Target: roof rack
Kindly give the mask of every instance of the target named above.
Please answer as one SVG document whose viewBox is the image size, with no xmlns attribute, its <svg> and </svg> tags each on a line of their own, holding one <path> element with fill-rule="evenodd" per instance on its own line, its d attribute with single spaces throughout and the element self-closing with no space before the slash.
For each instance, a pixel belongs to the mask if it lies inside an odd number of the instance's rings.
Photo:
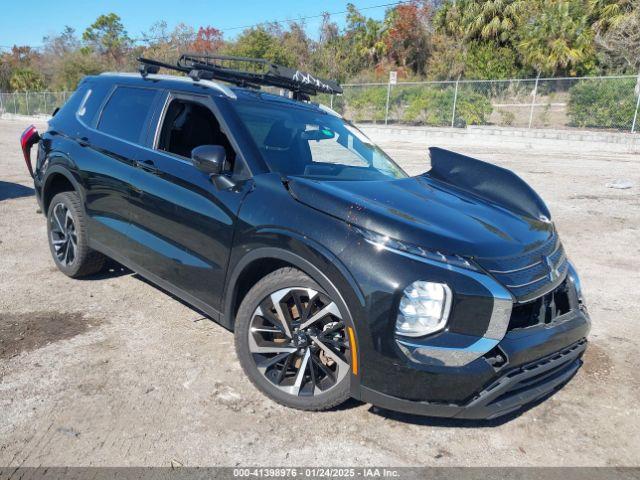
<svg viewBox="0 0 640 480">
<path fill-rule="evenodd" d="M 337 82 L 330 80 L 323 80 L 313 76 L 309 73 L 278 65 L 263 59 L 215 55 L 183 54 L 176 64 L 170 64 L 151 59 L 139 58 L 141 75 L 145 77 L 149 74 L 157 74 L 160 68 L 164 68 L 185 73 L 195 81 L 204 80 L 218 80 L 249 88 L 259 88 L 263 86 L 270 86 L 290 90 L 295 100 L 309 100 L 310 96 L 320 93 L 333 94 L 342 94 L 343 90 Z"/>
</svg>

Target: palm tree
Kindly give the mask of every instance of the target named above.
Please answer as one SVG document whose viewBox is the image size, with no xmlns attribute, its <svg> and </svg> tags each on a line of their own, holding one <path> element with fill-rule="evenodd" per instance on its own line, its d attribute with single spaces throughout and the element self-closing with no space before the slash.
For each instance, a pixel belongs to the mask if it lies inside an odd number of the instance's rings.
<svg viewBox="0 0 640 480">
<path fill-rule="evenodd" d="M 477 38 L 486 40 L 495 39 L 504 44 L 508 42 L 512 37 L 515 30 L 526 16 L 525 3 L 521 0 L 487 0 L 489 1 L 472 2 L 471 7 L 467 15 L 470 21 L 467 28 L 467 36 L 470 38 Z"/>
<path fill-rule="evenodd" d="M 616 26 L 626 19 L 631 12 L 635 9 L 640 8 L 640 1 L 636 0 L 590 0 L 590 8 L 593 13 L 593 24 L 594 28 L 598 34 L 604 34 L 612 27 Z"/>
<path fill-rule="evenodd" d="M 518 45 L 519 50 L 525 63 L 533 67 L 542 74 L 553 75 L 560 73 L 584 73 L 595 63 L 594 33 L 589 21 L 589 16 L 585 14 L 585 10 L 588 6 L 586 0 L 543 0 L 540 9 L 531 17 L 531 21 L 522 28 L 522 38 Z"/>
<path fill-rule="evenodd" d="M 525 18 L 527 12 L 525 0 L 462 0 L 454 1 L 450 0 L 444 4 L 438 12 L 434 21 L 437 28 L 449 35 L 466 41 L 481 40 L 494 40 L 500 44 L 507 44 L 512 40 L 515 31 Z"/>
</svg>

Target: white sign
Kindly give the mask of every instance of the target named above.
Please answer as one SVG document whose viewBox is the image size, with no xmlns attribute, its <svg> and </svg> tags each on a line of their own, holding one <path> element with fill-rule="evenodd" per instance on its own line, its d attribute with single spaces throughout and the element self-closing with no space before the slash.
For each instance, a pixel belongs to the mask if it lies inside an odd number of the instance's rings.
<svg viewBox="0 0 640 480">
<path fill-rule="evenodd" d="M 392 85 L 396 85 L 397 83 L 397 71 L 390 71 L 389 76 L 389 83 Z"/>
</svg>

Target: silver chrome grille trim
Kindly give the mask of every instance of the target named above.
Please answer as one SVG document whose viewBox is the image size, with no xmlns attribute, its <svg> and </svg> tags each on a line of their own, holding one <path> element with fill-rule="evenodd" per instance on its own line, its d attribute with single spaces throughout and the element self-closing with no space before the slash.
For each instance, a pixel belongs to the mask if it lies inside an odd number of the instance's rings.
<svg viewBox="0 0 640 480">
<path fill-rule="evenodd" d="M 514 273 L 526 270 L 534 267 L 541 264 L 542 260 L 538 261 L 526 266 L 510 270 L 497 270 L 489 269 L 489 272 L 493 274 L 507 274 Z M 558 250 L 561 246 L 561 241 L 557 240 L 556 246 L 552 252 L 546 255 L 550 257 L 554 255 Z M 558 262 L 559 265 L 562 262 Z M 530 283 L 535 283 L 534 281 Z"/>
<path fill-rule="evenodd" d="M 523 284 L 513 285 L 505 285 L 509 288 L 521 288 L 537 283 L 541 281 L 549 278 L 547 274 Z M 559 269 L 563 266 L 567 259 L 565 254 L 563 253 L 559 259 L 554 265 L 554 269 Z M 536 265 L 543 262 L 538 262 Z"/>
</svg>

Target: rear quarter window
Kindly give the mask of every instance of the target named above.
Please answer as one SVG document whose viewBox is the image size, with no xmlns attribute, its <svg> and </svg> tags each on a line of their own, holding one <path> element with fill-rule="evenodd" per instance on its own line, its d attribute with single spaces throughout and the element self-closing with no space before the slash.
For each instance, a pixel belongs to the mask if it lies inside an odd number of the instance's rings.
<svg viewBox="0 0 640 480">
<path fill-rule="evenodd" d="M 115 89 L 104 108 L 97 127 L 99 131 L 134 143 L 141 143 L 146 132 L 145 127 L 152 113 L 152 106 L 159 91 L 153 89 L 121 86 Z"/>
<path fill-rule="evenodd" d="M 103 85 L 88 84 L 81 92 L 77 92 L 80 94 L 81 98 L 76 114 L 78 119 L 86 126 L 92 127 L 95 126 L 95 121 L 101 105 L 104 100 L 106 92 Z"/>
</svg>

